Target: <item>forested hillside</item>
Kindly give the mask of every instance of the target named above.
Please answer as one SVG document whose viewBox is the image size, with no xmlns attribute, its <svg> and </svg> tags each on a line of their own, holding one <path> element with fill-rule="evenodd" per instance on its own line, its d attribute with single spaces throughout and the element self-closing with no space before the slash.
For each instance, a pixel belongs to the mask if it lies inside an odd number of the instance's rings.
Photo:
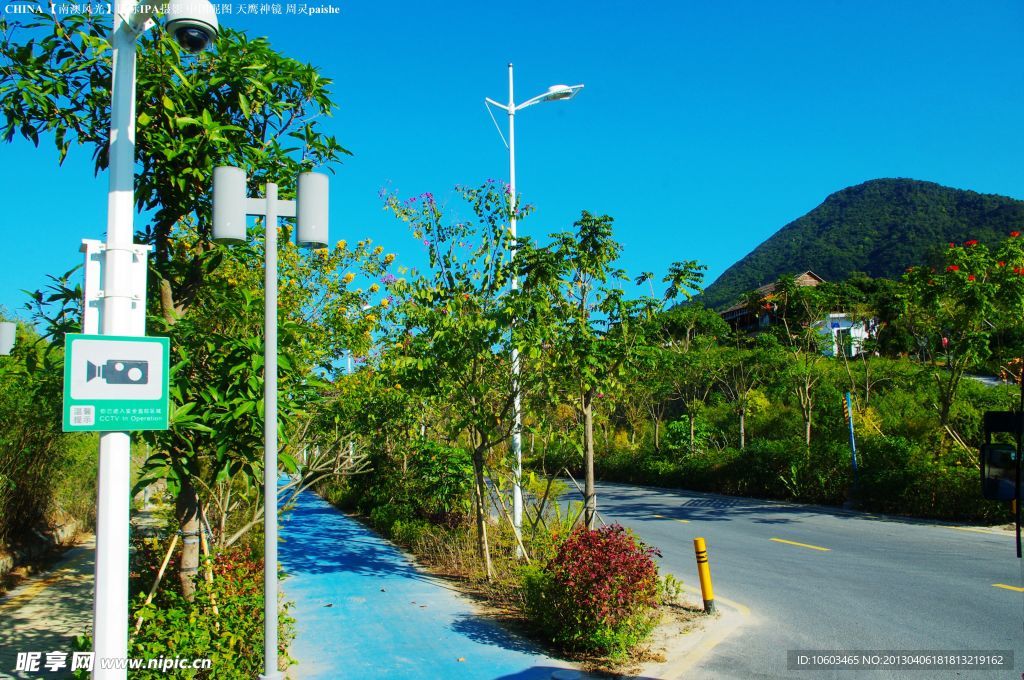
<svg viewBox="0 0 1024 680">
<path fill-rule="evenodd" d="M 708 307 L 719 309 L 732 305 L 742 293 L 775 280 L 781 275 L 811 270 L 829 281 L 841 280 L 854 271 L 865 272 L 873 277 L 898 278 L 908 266 L 932 260 L 943 243 L 976 239 L 985 244 L 995 243 L 1009 231 L 1024 225 L 1024 202 L 1004 196 L 978 193 L 911 179 L 877 179 L 836 192 L 809 213 L 785 226 L 728 269 L 704 291 L 703 300 Z"/>
</svg>

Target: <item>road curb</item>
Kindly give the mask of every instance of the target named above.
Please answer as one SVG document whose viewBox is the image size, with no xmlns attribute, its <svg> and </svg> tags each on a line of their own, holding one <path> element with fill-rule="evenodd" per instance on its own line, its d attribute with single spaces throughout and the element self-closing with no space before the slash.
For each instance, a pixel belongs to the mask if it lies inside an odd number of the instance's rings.
<svg viewBox="0 0 1024 680">
<path fill-rule="evenodd" d="M 654 677 L 664 680 L 674 680 L 681 679 L 703 660 L 720 644 L 726 640 L 741 627 L 751 621 L 752 615 L 749 608 L 733 600 L 716 595 L 715 601 L 719 606 L 716 615 L 703 618 L 701 628 L 674 641 L 665 651 L 666 661 L 645 664 L 635 675 L 629 676 L 630 680 L 649 680 Z M 683 584 L 683 590 L 700 598 L 702 592 L 697 588 Z"/>
</svg>

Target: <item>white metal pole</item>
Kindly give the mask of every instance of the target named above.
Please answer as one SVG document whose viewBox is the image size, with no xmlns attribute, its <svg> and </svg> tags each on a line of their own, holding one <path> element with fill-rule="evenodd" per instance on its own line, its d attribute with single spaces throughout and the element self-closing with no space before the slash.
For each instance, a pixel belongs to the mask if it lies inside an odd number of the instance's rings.
<svg viewBox="0 0 1024 680">
<path fill-rule="evenodd" d="M 518 349 L 513 346 L 511 355 L 512 387 L 514 392 L 513 409 L 513 426 L 511 446 L 514 459 L 513 480 L 513 526 L 517 535 L 521 535 L 523 504 L 521 485 L 522 471 L 522 443 L 521 439 L 522 423 L 521 401 L 519 392 L 520 376 L 520 361 Z M 514 262 L 516 250 L 515 240 L 517 236 L 517 203 L 515 161 L 515 108 L 513 78 L 513 63 L 508 64 L 509 81 L 509 102 L 508 106 L 509 122 L 510 205 L 510 231 L 513 242 L 510 253 L 511 260 Z M 518 288 L 518 277 L 513 268 L 511 279 L 511 289 L 514 293 Z M 517 541 L 516 554 L 521 557 L 522 551 Z"/>
<path fill-rule="evenodd" d="M 111 119 L 109 149 L 108 223 L 103 286 L 103 317 L 100 332 L 105 335 L 131 335 L 130 275 L 132 256 L 134 204 L 135 70 L 135 32 L 130 24 L 130 7 L 119 7 L 113 18 L 112 49 Z M 130 435 L 126 432 L 105 432 L 100 435 L 99 456 L 93 633 L 94 677 L 99 680 L 124 679 L 128 671 L 122 666 L 107 661 L 127 658 L 128 622 L 128 575 L 130 468 Z"/>
<path fill-rule="evenodd" d="M 349 445 L 349 461 L 350 467 L 354 462 L 354 439 L 350 438 Z M 352 354 L 350 349 L 347 354 L 347 375 L 351 376 L 353 369 L 352 358 Z"/>
<path fill-rule="evenodd" d="M 265 242 L 265 366 L 264 482 L 265 510 L 264 522 L 265 542 L 264 595 L 265 623 L 264 627 L 265 661 L 263 678 L 269 679 L 278 678 L 278 629 L 277 490 L 278 474 L 277 407 L 277 270 L 278 186 L 268 181 L 266 185 Z"/>
</svg>

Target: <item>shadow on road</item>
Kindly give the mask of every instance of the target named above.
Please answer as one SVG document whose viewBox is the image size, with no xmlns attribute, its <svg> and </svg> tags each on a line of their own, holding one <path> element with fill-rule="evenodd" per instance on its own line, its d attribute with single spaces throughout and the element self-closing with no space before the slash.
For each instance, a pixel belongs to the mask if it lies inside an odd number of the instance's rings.
<svg viewBox="0 0 1024 680">
<path fill-rule="evenodd" d="M 647 519 L 658 514 L 671 519 L 711 522 L 729 521 L 744 518 L 759 524 L 782 525 L 815 516 L 827 516 L 842 520 L 867 520 L 909 525 L 925 525 L 946 524 L 939 520 L 892 516 L 864 513 L 817 505 L 802 505 L 773 500 L 718 495 L 682 489 L 636 486 L 598 481 L 598 495 L 599 511 L 602 501 L 614 506 L 615 516 Z M 673 501 L 672 496 L 677 496 L 674 502 L 667 506 L 666 501 Z"/>
</svg>

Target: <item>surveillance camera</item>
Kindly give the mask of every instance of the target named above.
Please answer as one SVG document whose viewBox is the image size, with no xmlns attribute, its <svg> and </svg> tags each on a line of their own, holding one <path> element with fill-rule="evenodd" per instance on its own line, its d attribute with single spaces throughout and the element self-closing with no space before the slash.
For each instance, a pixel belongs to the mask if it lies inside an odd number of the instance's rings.
<svg viewBox="0 0 1024 680">
<path fill-rule="evenodd" d="M 218 34 L 218 24 L 214 7 L 208 0 L 171 0 L 167 8 L 166 29 L 173 36 L 180 46 L 190 53 L 195 54 L 205 50 Z"/>
</svg>

